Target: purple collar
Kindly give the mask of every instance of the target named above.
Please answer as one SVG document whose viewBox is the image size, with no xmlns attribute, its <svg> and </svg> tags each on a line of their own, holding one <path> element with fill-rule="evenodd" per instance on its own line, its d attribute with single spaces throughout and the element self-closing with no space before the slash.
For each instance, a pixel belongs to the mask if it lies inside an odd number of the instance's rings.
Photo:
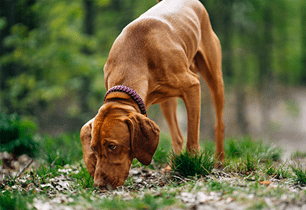
<svg viewBox="0 0 306 210">
<path fill-rule="evenodd" d="M 122 85 L 118 85 L 113 87 L 108 90 L 104 97 L 104 102 L 106 99 L 106 97 L 109 93 L 114 92 L 123 92 L 128 94 L 138 105 L 140 109 L 142 114 L 145 115 L 146 113 L 146 109 L 143 101 L 139 95 L 132 89 L 126 86 Z"/>
</svg>

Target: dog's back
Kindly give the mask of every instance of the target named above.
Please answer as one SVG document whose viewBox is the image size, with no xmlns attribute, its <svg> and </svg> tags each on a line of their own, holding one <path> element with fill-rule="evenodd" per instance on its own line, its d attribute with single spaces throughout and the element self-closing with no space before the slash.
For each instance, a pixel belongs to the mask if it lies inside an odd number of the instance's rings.
<svg viewBox="0 0 306 210">
<path fill-rule="evenodd" d="M 197 0 L 163 0 L 143 14 L 138 18 L 125 27 L 115 42 L 110 52 L 107 64 L 105 70 L 106 86 L 108 86 L 107 82 L 109 77 L 113 76 L 113 69 L 117 72 L 114 76 L 118 79 L 118 74 L 122 76 L 122 80 L 135 81 L 139 80 L 142 76 L 146 78 L 150 72 L 154 72 L 155 81 L 167 81 L 168 84 L 173 74 L 179 75 L 181 73 L 185 74 L 185 70 L 192 64 L 193 59 L 199 48 L 203 33 L 208 34 L 213 32 L 211 28 L 207 12 L 203 5 Z M 133 73 L 131 69 L 137 69 L 142 72 Z M 118 64 L 124 64 L 124 66 L 118 66 Z M 179 60 L 185 62 L 177 62 Z M 184 63 L 185 67 L 181 66 Z M 180 81 L 174 81 L 177 83 Z"/>
<path fill-rule="evenodd" d="M 210 29 L 209 17 L 207 12 L 203 5 L 197 0 L 163 0 L 143 14 L 126 28 L 128 30 L 132 27 L 146 28 L 148 32 L 148 36 L 146 42 L 150 40 L 155 44 L 153 45 L 160 48 L 158 50 L 170 49 L 168 47 L 167 41 L 171 40 L 184 49 L 184 53 L 188 58 L 188 63 L 192 63 L 191 62 L 199 46 L 199 44 L 203 31 L 203 27 Z M 206 24 L 208 22 L 208 26 L 202 26 L 202 24 Z M 169 44 L 174 48 L 173 47 L 173 43 Z M 130 32 L 134 34 L 134 31 Z M 166 55 L 169 52 L 165 52 Z"/>
</svg>

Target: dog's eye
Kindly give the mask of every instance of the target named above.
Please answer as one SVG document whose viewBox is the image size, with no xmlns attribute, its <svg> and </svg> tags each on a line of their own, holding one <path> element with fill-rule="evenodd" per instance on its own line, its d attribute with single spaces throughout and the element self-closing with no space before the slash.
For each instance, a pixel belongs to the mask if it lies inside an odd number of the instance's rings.
<svg viewBox="0 0 306 210">
<path fill-rule="evenodd" d="M 108 145 L 109 149 L 111 150 L 115 150 L 116 149 L 116 145 L 110 145 L 112 144 Z"/>
<path fill-rule="evenodd" d="M 91 148 L 95 153 L 96 151 L 92 146 Z"/>
</svg>

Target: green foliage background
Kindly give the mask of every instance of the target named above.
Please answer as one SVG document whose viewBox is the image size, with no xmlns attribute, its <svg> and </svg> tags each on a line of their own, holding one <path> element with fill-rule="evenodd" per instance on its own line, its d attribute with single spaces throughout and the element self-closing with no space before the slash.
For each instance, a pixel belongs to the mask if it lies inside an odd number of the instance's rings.
<svg viewBox="0 0 306 210">
<path fill-rule="evenodd" d="M 39 147 L 38 143 L 34 141 L 34 136 L 36 132 L 36 124 L 31 121 L 25 119 L 21 120 L 17 114 L 7 115 L 0 113 L 0 152 L 6 151 L 12 153 L 16 156 L 19 156 L 23 154 L 26 154 L 30 156 L 37 156 L 37 151 Z"/>
<path fill-rule="evenodd" d="M 88 118 L 93 116 L 101 105 L 105 91 L 103 75 L 103 68 L 112 43 L 126 25 L 152 6 L 156 4 L 156 0 L 14 0 L 3 0 L 0 9 L 0 112 L 8 114 L 15 113 L 35 119 L 43 128 L 63 131 L 68 130 L 77 130 Z M 270 87 L 265 84 L 276 83 L 292 86 L 306 85 L 306 2 L 302 0 L 268 0 L 245 1 L 237 0 L 209 0 L 203 2 L 209 13 L 213 27 L 221 42 L 223 53 L 223 67 L 224 77 L 227 87 L 237 87 L 241 90 L 251 87 L 261 94 Z"/>
</svg>

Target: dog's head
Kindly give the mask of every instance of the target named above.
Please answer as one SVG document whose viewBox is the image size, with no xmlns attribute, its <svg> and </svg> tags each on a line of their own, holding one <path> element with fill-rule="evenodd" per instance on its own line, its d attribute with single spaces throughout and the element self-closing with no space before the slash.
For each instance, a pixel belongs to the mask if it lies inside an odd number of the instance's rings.
<svg viewBox="0 0 306 210">
<path fill-rule="evenodd" d="M 81 131 L 81 137 L 84 155 L 84 160 L 88 170 L 92 177 L 94 177 L 94 185 L 102 188 L 108 186 L 116 187 L 124 184 L 125 179 L 128 177 L 131 164 L 134 157 L 138 159 L 138 161 L 145 165 L 149 165 L 158 145 L 159 139 L 159 129 L 157 125 L 148 118 L 134 111 L 132 111 L 124 105 L 107 104 L 102 106 L 94 120 L 84 126 Z"/>
</svg>

